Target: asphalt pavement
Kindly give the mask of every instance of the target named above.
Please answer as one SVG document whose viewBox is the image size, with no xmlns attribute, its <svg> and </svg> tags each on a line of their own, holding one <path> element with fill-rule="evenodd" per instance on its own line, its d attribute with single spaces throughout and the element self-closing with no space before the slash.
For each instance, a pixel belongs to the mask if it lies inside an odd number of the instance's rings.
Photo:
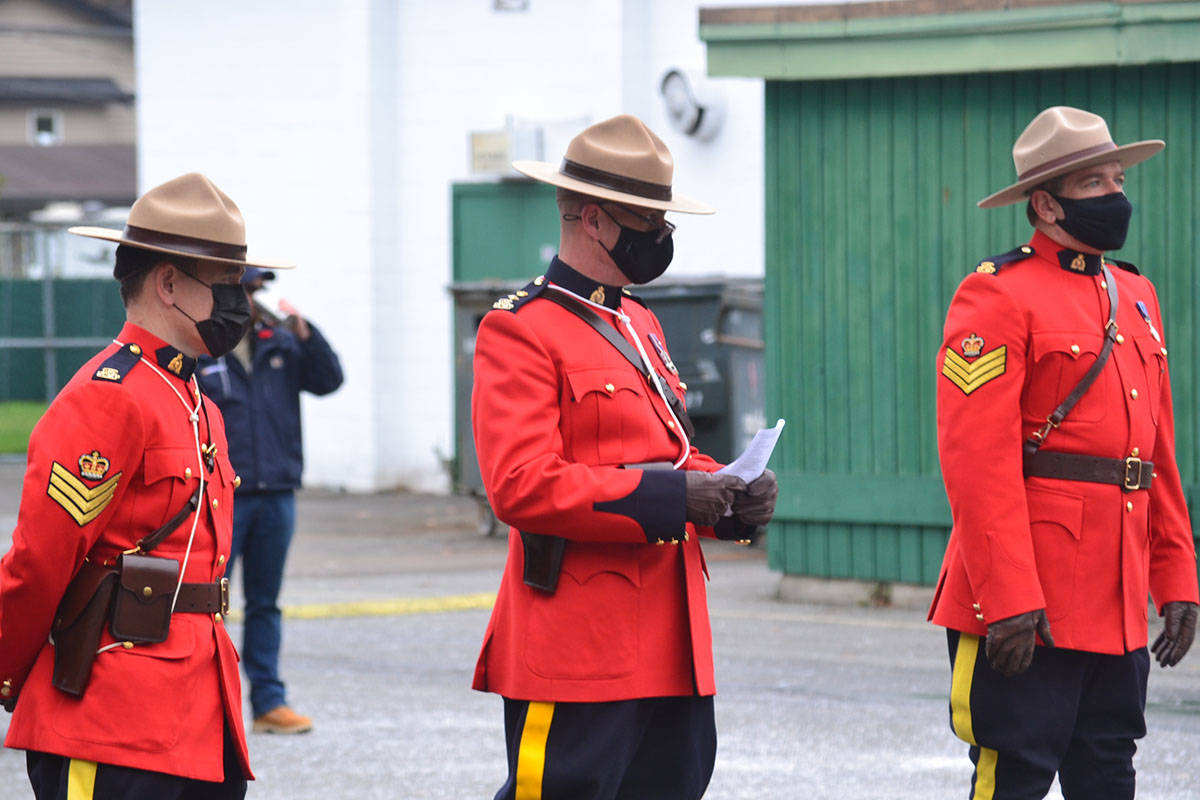
<svg viewBox="0 0 1200 800">
<path fill-rule="evenodd" d="M 503 780 L 505 767 L 500 698 L 470 690 L 471 676 L 507 548 L 503 538 L 479 535 L 476 503 L 469 498 L 390 493 L 359 495 L 309 490 L 300 493 L 297 535 L 288 565 L 282 601 L 286 608 L 283 672 L 293 706 L 316 720 L 313 732 L 293 737 L 250 734 L 249 747 L 256 776 L 247 796 L 264 800 L 490 798 Z M 964 745 L 953 737 L 947 725 L 948 668 L 944 633 L 926 623 L 921 609 L 780 601 L 780 576 L 768 570 L 763 549 L 705 541 L 712 579 L 709 587 L 717 674 L 718 757 L 707 799 L 965 798 L 971 770 Z M 1173 670 L 1152 669 L 1147 713 L 1149 730 L 1135 761 L 1142 800 L 1182 800 L 1199 796 L 1194 767 L 1200 755 L 1200 652 Z M 17 512 L 21 466 L 0 463 L 0 550 L 6 550 Z M 0 799 L 30 797 L 22 753 L 5 749 L 0 752 Z M 7 716 L 0 713 L 0 733 L 7 729 Z M 229 624 L 237 642 L 241 626 Z"/>
</svg>

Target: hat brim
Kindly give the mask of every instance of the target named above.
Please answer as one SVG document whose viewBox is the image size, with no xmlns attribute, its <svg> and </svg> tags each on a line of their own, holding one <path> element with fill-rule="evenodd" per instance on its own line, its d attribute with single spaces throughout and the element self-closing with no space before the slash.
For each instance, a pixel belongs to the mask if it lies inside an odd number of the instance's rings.
<svg viewBox="0 0 1200 800">
<path fill-rule="evenodd" d="M 982 199 L 976 204 L 981 208 L 995 208 L 1019 202 L 1025 199 L 1029 190 L 1054 178 L 1092 165 L 1116 161 L 1126 168 L 1145 160 L 1161 151 L 1166 146 L 1163 140 L 1145 140 L 1125 145 L 1074 161 L 1069 162 L 1049 171 L 1016 183 Z"/>
<path fill-rule="evenodd" d="M 294 263 L 259 258 L 248 256 L 244 259 L 233 259 L 204 255 L 173 248 L 147 244 L 126 238 L 122 230 L 91 226 L 75 226 L 67 229 L 69 233 L 90 238 L 100 239 L 151 251 L 209 261 L 236 264 L 270 270 L 291 269 L 295 267 Z"/>
<path fill-rule="evenodd" d="M 692 214 L 713 214 L 716 210 L 707 204 L 672 191 L 672 199 L 668 201 L 652 199 L 603 187 L 561 174 L 558 164 L 547 162 L 527 160 L 512 161 L 513 168 L 525 175 L 536 180 L 597 198 L 653 209 Z"/>
</svg>

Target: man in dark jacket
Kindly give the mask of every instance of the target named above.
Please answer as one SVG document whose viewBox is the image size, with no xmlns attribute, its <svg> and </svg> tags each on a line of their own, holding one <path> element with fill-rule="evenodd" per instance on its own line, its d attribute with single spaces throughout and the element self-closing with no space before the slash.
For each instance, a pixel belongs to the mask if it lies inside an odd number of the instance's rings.
<svg viewBox="0 0 1200 800">
<path fill-rule="evenodd" d="M 251 685 L 254 732 L 301 733 L 312 729 L 312 720 L 290 709 L 278 667 L 281 638 L 281 615 L 278 602 L 286 557 L 295 526 L 295 490 L 300 484 L 303 461 L 299 392 L 325 395 L 337 389 L 344 379 L 338 358 L 317 328 L 284 302 L 279 316 L 254 303 L 254 327 L 229 356 L 201 360 L 198 372 L 203 391 L 219 405 L 226 420 L 231 461 L 240 478 L 234 501 L 234 527 L 230 571 L 239 555 L 243 560 L 243 583 L 246 607 L 241 660 Z M 274 274 L 268 270 L 248 269 L 241 282 L 252 298 Z"/>
</svg>

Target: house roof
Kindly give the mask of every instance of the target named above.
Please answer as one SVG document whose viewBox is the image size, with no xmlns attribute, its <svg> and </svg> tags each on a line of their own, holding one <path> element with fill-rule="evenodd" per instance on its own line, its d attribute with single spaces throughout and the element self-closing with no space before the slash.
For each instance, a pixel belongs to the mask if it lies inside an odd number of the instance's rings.
<svg viewBox="0 0 1200 800">
<path fill-rule="evenodd" d="M 21 103 L 69 103 L 95 105 L 132 102 L 134 95 L 122 89 L 110 78 L 56 78 L 0 76 L 0 102 Z"/>
<path fill-rule="evenodd" d="M 41 207 L 50 201 L 98 201 L 108 205 L 130 205 L 136 198 L 136 150 L 133 144 L 107 145 L 63 145 L 43 147 L 23 145 L 0 145 L 0 214 L 22 214 Z"/>
</svg>

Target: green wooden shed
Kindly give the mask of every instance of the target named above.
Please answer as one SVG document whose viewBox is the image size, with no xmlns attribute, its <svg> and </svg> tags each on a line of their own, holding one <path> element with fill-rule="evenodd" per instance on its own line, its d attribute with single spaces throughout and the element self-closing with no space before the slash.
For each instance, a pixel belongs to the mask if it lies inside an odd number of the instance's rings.
<svg viewBox="0 0 1200 800">
<path fill-rule="evenodd" d="M 936 579 L 951 521 L 939 473 L 935 427 L 935 362 L 945 311 L 957 285 L 979 260 L 1026 242 L 1031 232 L 1020 205 L 992 211 L 978 210 L 975 201 L 1013 181 L 1012 142 L 1038 111 L 1052 105 L 1075 105 L 1105 116 L 1117 142 L 1159 137 L 1167 141 L 1165 153 L 1130 170 L 1127 191 L 1136 209 L 1128 243 L 1118 256 L 1138 264 L 1158 287 L 1171 347 L 1179 461 L 1191 505 L 1200 490 L 1200 284 L 1196 275 L 1200 238 L 1200 2 L 977 0 L 900 0 L 829 5 L 717 8 L 700 11 L 700 37 L 707 45 L 709 75 L 765 78 L 765 317 L 768 417 L 790 421 L 773 463 L 780 477 L 780 504 L 768 543 L 771 567 L 790 575 L 928 584 Z"/>
</svg>

